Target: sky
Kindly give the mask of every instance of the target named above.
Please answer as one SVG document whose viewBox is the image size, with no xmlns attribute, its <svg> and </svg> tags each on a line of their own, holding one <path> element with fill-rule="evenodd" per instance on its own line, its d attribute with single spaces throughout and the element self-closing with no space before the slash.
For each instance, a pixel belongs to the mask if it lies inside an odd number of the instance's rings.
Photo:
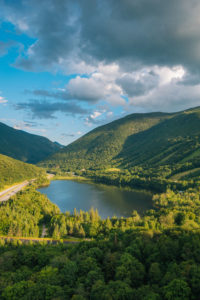
<svg viewBox="0 0 200 300">
<path fill-rule="evenodd" d="M 67 145 L 94 128 L 131 113 L 159 111 L 169 112 L 182 110 L 200 105 L 200 0 L 192 0 L 60 0 L 0 0 L 0 121 L 12 127 L 47 137 L 62 144 Z"/>
</svg>

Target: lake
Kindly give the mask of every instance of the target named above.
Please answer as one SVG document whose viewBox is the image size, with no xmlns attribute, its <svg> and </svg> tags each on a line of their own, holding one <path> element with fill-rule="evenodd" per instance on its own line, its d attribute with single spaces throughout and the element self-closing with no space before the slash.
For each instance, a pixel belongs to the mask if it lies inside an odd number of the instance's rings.
<svg viewBox="0 0 200 300">
<path fill-rule="evenodd" d="M 123 188 L 119 188 L 114 186 L 84 182 L 80 182 L 68 180 L 55 180 L 47 187 L 42 188 L 38 189 L 41 193 L 46 194 L 49 199 L 59 207 L 62 212 L 70 211 L 72 213 L 74 209 L 88 211 L 92 206 L 95 210 L 97 208 L 100 216 L 103 218 L 115 216 L 120 217 L 127 217 L 131 216 L 132 211 L 137 210 L 140 214 L 152 208 L 152 194 L 148 192 L 127 189 Z"/>
</svg>

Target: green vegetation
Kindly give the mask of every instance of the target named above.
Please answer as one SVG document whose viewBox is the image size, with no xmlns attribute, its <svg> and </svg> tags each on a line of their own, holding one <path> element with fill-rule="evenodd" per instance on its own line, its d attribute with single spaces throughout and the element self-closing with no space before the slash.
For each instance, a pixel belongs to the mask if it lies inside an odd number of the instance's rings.
<svg viewBox="0 0 200 300">
<path fill-rule="evenodd" d="M 199 294 L 200 262 L 199 258 L 200 240 L 200 189 L 188 189 L 184 192 L 168 190 L 164 193 L 155 195 L 153 199 L 154 209 L 148 211 L 141 217 L 135 210 L 129 218 L 109 218 L 102 220 L 96 210 L 92 209 L 88 212 L 74 210 L 74 214 L 63 213 L 43 195 L 36 191 L 34 185 L 19 193 L 8 201 L 1 204 L 0 211 L 0 235 L 9 236 L 40 237 L 44 225 L 47 230 L 47 236 L 60 241 L 58 245 L 49 245 L 42 240 L 41 244 L 30 241 L 23 245 L 20 240 L 10 240 L 0 239 L 0 298 L 5 300 L 10 299 L 64 299 L 87 299 L 118 300 L 131 299 L 145 300 L 197 299 Z M 77 245 L 73 243 L 76 238 L 87 238 L 88 242 L 81 242 Z M 63 244 L 62 240 L 68 240 L 71 236 L 71 244 Z M 165 175 L 167 170 L 162 170 Z M 117 174 L 119 170 L 115 170 Z"/>
<path fill-rule="evenodd" d="M 96 210 L 92 209 L 88 212 L 81 211 L 77 213 L 76 209 L 72 215 L 68 212 L 62 214 L 58 214 L 52 217 L 50 224 L 49 234 L 55 239 L 64 238 L 71 235 L 71 236 L 104 239 L 108 237 L 112 231 L 119 231 L 123 232 L 128 230 L 145 231 L 153 231 L 160 232 L 167 229 L 183 229 L 187 230 L 200 229 L 200 196 L 198 191 L 194 190 L 189 190 L 185 192 L 181 192 L 176 193 L 170 190 L 163 194 L 155 195 L 153 201 L 155 209 L 146 212 L 144 216 L 140 216 L 137 211 L 133 211 L 131 216 L 127 218 L 108 218 L 104 220 L 101 219 Z"/>
<path fill-rule="evenodd" d="M 119 230 L 123 232 L 127 230 L 152 231 L 160 232 L 167 229 L 184 229 L 188 230 L 193 229 L 200 228 L 200 197 L 199 190 L 193 189 L 189 189 L 184 192 L 174 192 L 170 190 L 162 194 L 154 195 L 153 202 L 154 209 L 147 211 L 142 217 L 134 210 L 129 218 L 109 218 L 102 220 L 98 214 L 97 210 L 92 209 L 88 212 L 81 211 L 79 212 L 74 209 L 73 215 L 69 212 L 61 213 L 57 206 L 51 203 L 46 196 L 36 191 L 34 187 L 29 187 L 25 190 L 20 192 L 14 196 L 9 201 L 1 203 L 0 218 L 1 222 L 0 231 L 0 235 L 19 236 L 34 237 L 39 237 L 39 228 L 43 223 L 47 229 L 47 236 L 57 239 L 64 239 L 70 236 L 77 237 L 82 237 L 104 239 L 108 237 L 112 231 Z"/>
<path fill-rule="evenodd" d="M 101 168 L 108 168 L 117 164 L 115 158 L 122 150 L 125 142 L 128 137 L 148 129 L 158 123 L 162 120 L 170 117 L 170 114 L 153 113 L 151 114 L 134 114 L 97 128 L 93 130 L 84 136 L 68 146 L 62 149 L 54 155 L 41 163 L 42 166 L 71 171 L 91 168 L 94 169 Z"/>
<path fill-rule="evenodd" d="M 36 163 L 44 159 L 61 148 L 58 144 L 52 142 L 46 138 L 41 136 L 35 135 L 19 130 L 10 127 L 0 122 L 0 153 L 22 161 L 30 163 Z"/>
<path fill-rule="evenodd" d="M 37 300 L 43 299 L 102 300 L 199 300 L 200 288 L 200 151 L 200 108 L 174 114 L 153 113 L 149 114 L 134 114 L 94 130 L 49 158 L 40 164 L 56 175 L 54 179 L 64 178 L 81 180 L 90 179 L 97 182 L 120 186 L 149 189 L 157 193 L 153 198 L 153 208 L 142 215 L 135 211 L 127 218 L 114 218 L 101 219 L 97 210 L 67 212 L 63 213 L 43 195 L 34 189 L 39 185 L 48 184 L 44 170 L 18 162 L 0 155 L 0 169 L 3 185 L 14 182 L 21 176 L 25 179 L 32 178 L 32 172 L 36 172 L 36 180 L 32 185 L 0 205 L 0 235 L 16 238 L 10 241 L 0 237 L 0 298 L 4 300 L 10 299 Z M 48 238 L 61 241 L 55 245 L 30 241 L 24 244 L 16 237 L 41 237 L 44 227 Z M 71 239 L 71 244 L 65 241 Z"/>
<path fill-rule="evenodd" d="M 40 182 L 43 183 L 47 180 L 46 178 L 46 174 L 44 170 L 33 165 L 27 164 L 17 160 L 11 158 L 0 154 L 0 191 L 16 183 L 18 183 L 22 182 L 26 180 L 39 178 Z"/>
<path fill-rule="evenodd" d="M 53 215 L 60 212 L 57 206 L 51 203 L 46 196 L 41 194 L 34 189 L 34 187 L 30 187 L 23 191 L 19 192 L 8 201 L 1 203 L 0 208 L 0 235 L 16 236 L 23 237 L 40 237 L 40 228 L 43 224 L 47 225 Z"/>
<path fill-rule="evenodd" d="M 41 237 L 42 227 L 46 228 L 47 236 L 60 241 L 57 245 L 49 245 L 45 240 L 36 242 L 26 240 L 26 244 L 22 245 L 21 240 L 6 240 L 0 237 L 0 298 L 5 300 L 10 299 L 64 299 L 100 299 L 104 300 L 111 299 L 161 300 L 182 299 L 188 300 L 198 299 L 199 292 L 200 268 L 199 252 L 200 246 L 200 192 L 198 188 L 175 192 L 168 189 L 166 193 L 155 195 L 153 199 L 154 209 L 147 211 L 142 217 L 134 210 L 129 218 L 109 218 L 102 220 L 96 210 L 92 209 L 88 212 L 74 210 L 74 214 L 63 213 L 43 195 L 36 191 L 33 185 L 0 205 L 0 235 L 11 237 Z M 78 245 L 73 243 L 77 238 L 81 238 Z M 87 243 L 80 241 L 84 238 L 88 239 Z M 67 239 L 69 244 L 63 243 Z M 167 174 L 167 169 L 162 171 Z M 115 170 L 117 174 L 119 170 Z"/>
<path fill-rule="evenodd" d="M 149 167 L 169 166 L 172 168 L 177 164 L 185 166 L 188 162 L 192 164 L 191 169 L 196 168 L 200 166 L 200 152 L 199 148 L 200 142 L 200 107 L 177 113 L 168 114 L 160 113 L 133 114 L 103 126 L 96 128 L 81 138 L 51 156 L 40 164 L 43 166 L 58 171 L 97 170 L 103 170 L 111 168 L 128 169 L 130 170 L 136 166 L 140 166 L 144 168 Z"/>
</svg>

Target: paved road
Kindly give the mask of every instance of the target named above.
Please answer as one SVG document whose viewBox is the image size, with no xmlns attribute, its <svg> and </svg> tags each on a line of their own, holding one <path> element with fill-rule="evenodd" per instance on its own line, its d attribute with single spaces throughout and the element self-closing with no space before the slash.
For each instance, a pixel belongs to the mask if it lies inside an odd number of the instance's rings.
<svg viewBox="0 0 200 300">
<path fill-rule="evenodd" d="M 0 202 L 1 202 L 9 200 L 10 197 L 14 195 L 18 192 L 23 188 L 29 184 L 29 181 L 24 181 L 24 182 L 14 186 L 5 190 L 1 192 L 0 193 Z"/>
</svg>

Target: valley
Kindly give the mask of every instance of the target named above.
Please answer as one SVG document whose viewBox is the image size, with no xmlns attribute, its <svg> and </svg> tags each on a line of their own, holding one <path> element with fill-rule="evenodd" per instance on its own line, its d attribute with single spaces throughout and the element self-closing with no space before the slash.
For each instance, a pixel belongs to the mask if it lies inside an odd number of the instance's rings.
<svg viewBox="0 0 200 300">
<path fill-rule="evenodd" d="M 0 0 L 0 300 L 200 300 L 200 67 L 200 0 L 173 0 L 169 1 L 149 0 L 27 0 Z"/>
<path fill-rule="evenodd" d="M 94 300 L 101 299 L 99 288 L 105 292 L 105 300 L 116 283 L 126 297 L 117 299 L 131 299 L 133 293 L 137 299 L 168 299 L 164 291 L 171 288 L 171 284 L 187 288 L 183 294 L 186 300 L 191 294 L 194 300 L 199 292 L 199 286 L 195 283 L 199 273 L 200 225 L 200 179 L 199 175 L 200 163 L 199 149 L 200 123 L 200 108 L 173 114 L 152 113 L 139 115 L 135 114 L 95 129 L 70 145 L 59 150 L 51 156 L 48 155 L 36 165 L 22 162 L 0 153 L 0 200 L 7 200 L 0 203 L 0 268 L 1 272 L 0 279 L 0 293 L 4 299 L 12 299 L 12 295 L 23 295 L 22 300 L 28 293 L 33 300 L 36 287 L 42 289 L 42 299 L 53 299 L 51 295 L 58 295 L 59 299 L 72 299 L 76 292 L 78 282 L 84 282 L 83 292 L 87 300 L 90 294 Z M 19 272 L 24 280 L 13 279 Z M 49 297 L 44 296 L 48 288 L 52 288 Z M 6 279 L 10 271 L 14 277 Z M 8 257 L 8 265 L 5 261 L 4 257 Z M 192 272 L 185 271 L 192 267 Z"/>
</svg>

